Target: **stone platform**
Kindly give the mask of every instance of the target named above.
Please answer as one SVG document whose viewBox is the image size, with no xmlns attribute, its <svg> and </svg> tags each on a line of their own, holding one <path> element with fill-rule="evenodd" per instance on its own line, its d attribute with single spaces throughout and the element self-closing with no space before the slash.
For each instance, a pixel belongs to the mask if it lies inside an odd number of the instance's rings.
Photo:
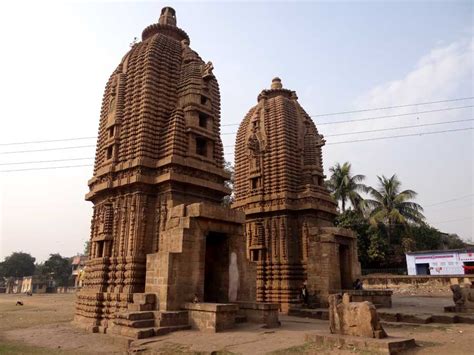
<svg viewBox="0 0 474 355">
<path fill-rule="evenodd" d="M 237 323 L 242 323 L 247 322 L 261 324 L 267 328 L 275 328 L 280 326 L 278 310 L 279 304 L 267 303 L 241 302 L 236 303 L 187 303 L 183 305 L 183 309 L 187 311 L 189 316 L 189 323 L 193 329 L 209 332 L 220 332 L 234 328 Z"/>
<path fill-rule="evenodd" d="M 305 337 L 306 341 L 329 347 L 354 348 L 364 351 L 374 351 L 386 354 L 394 354 L 416 347 L 415 339 L 393 337 L 389 337 L 381 339 L 357 337 L 335 334 L 331 334 L 327 332 L 308 333 Z"/>
<path fill-rule="evenodd" d="M 207 303 L 186 303 L 182 307 L 188 311 L 190 324 L 193 329 L 209 332 L 219 332 L 234 328 L 237 312 L 239 308 L 237 304 Z"/>
<path fill-rule="evenodd" d="M 466 314 L 465 315 L 459 314 L 451 314 L 438 312 L 436 313 L 425 313 L 388 311 L 378 311 L 378 315 L 383 322 L 390 322 L 410 324 L 429 324 L 433 323 L 450 324 L 459 323 L 470 324 L 474 324 L 474 316 Z M 325 320 L 329 320 L 329 314 L 328 309 L 324 308 L 312 309 L 303 309 L 292 309 L 288 315 L 298 317 Z"/>
</svg>

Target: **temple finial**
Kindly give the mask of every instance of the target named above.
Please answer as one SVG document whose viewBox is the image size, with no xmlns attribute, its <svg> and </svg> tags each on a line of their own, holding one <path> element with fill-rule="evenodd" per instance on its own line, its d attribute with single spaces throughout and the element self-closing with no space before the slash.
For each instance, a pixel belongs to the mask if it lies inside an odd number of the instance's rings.
<svg viewBox="0 0 474 355">
<path fill-rule="evenodd" d="M 282 89 L 282 85 L 281 80 L 279 77 L 276 77 L 272 79 L 271 88 L 272 89 Z"/>
<path fill-rule="evenodd" d="M 169 7 L 165 7 L 161 10 L 161 14 L 159 20 L 159 24 L 166 25 L 176 26 L 177 25 L 176 14 L 175 10 L 173 8 Z"/>
</svg>

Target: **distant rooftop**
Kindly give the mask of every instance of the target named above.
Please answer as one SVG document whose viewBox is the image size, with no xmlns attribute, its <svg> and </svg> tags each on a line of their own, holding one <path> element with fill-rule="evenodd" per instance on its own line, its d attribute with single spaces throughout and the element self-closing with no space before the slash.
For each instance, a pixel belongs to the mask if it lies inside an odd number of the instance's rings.
<svg viewBox="0 0 474 355">
<path fill-rule="evenodd" d="M 428 250 L 412 252 L 407 252 L 406 255 L 410 255 L 429 254 L 435 254 L 454 253 L 474 253 L 474 247 L 469 247 L 467 248 L 456 249 L 436 250 Z"/>
</svg>

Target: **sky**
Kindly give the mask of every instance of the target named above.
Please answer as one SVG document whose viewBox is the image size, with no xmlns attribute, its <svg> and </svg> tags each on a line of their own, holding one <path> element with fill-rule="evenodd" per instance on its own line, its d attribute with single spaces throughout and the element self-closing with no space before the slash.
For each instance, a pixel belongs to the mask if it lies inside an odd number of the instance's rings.
<svg viewBox="0 0 474 355">
<path fill-rule="evenodd" d="M 279 76 L 285 88 L 296 90 L 301 105 L 313 118 L 327 142 L 323 150 L 325 172 L 336 163 L 350 162 L 354 173 L 366 175 L 366 185 L 377 186 L 377 176 L 397 174 L 404 188 L 418 191 L 417 202 L 424 206 L 428 223 L 444 232 L 455 233 L 471 243 L 474 237 L 474 131 L 473 98 L 474 28 L 474 4 L 469 1 L 433 1 L 261 2 L 91 1 L 83 2 L 1 2 L 0 7 L 1 54 L 0 59 L 0 260 L 14 251 L 25 251 L 43 262 L 51 252 L 71 256 L 81 252 L 89 234 L 92 204 L 84 200 L 92 173 L 95 139 L 23 144 L 12 143 L 92 137 L 97 133 L 102 96 L 106 81 L 127 51 L 131 42 L 149 25 L 157 22 L 162 6 L 175 7 L 179 27 L 189 33 L 192 48 L 206 61 L 211 60 L 221 89 L 222 116 L 221 120 L 226 159 L 232 161 L 236 126 L 255 103 L 261 90 L 270 87 L 272 77 Z M 318 116 L 323 114 L 397 106 L 410 106 L 345 114 Z M 453 99 L 461 100 L 421 105 L 414 104 Z M 43 150 L 81 146 L 73 149 Z M 411 135 L 407 137 L 387 138 L 399 135 Z"/>
</svg>

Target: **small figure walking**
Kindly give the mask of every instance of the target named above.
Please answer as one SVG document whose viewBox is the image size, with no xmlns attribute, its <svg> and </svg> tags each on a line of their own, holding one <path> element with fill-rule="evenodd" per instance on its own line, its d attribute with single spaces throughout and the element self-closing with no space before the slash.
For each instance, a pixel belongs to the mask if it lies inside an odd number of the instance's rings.
<svg viewBox="0 0 474 355">
<path fill-rule="evenodd" d="M 307 305 L 308 303 L 308 291 L 305 283 L 303 283 L 300 290 L 300 298 L 303 302 L 303 304 Z"/>
<path fill-rule="evenodd" d="M 356 290 L 362 290 L 363 288 L 363 284 L 361 280 L 360 279 L 356 279 L 356 280 L 353 284 L 353 289 Z"/>
</svg>

